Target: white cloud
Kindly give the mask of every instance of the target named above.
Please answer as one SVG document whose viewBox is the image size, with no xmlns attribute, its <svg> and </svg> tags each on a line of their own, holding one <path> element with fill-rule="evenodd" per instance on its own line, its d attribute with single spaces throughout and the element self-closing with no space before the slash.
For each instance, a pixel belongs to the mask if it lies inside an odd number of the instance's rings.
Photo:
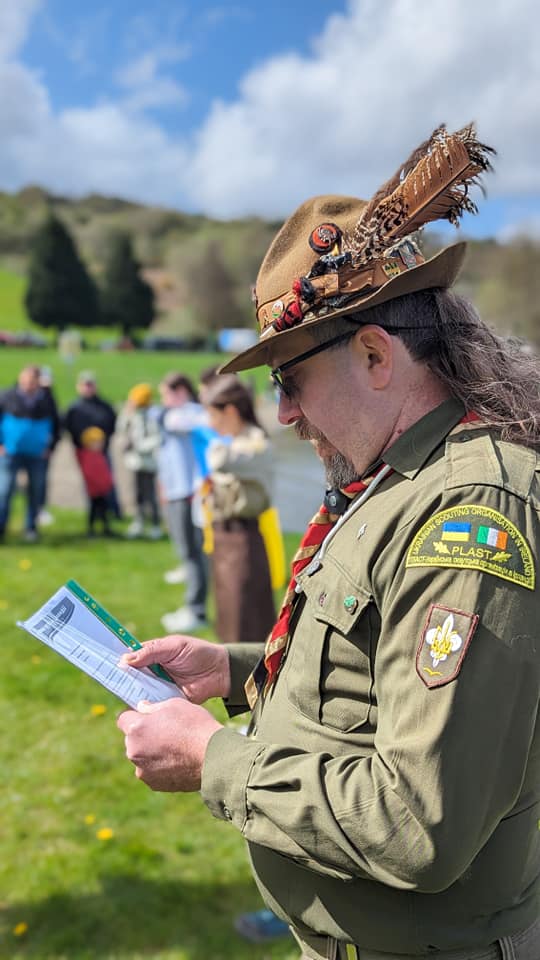
<svg viewBox="0 0 540 960">
<path fill-rule="evenodd" d="M 190 52 L 188 46 L 168 45 L 156 47 L 135 58 L 117 71 L 116 82 L 130 93 L 123 102 L 126 109 L 139 112 L 158 107 L 174 106 L 178 108 L 184 105 L 188 99 L 188 91 L 171 77 L 160 73 L 160 65 L 175 63 L 188 58 Z"/>
<path fill-rule="evenodd" d="M 0 122 L 4 141 L 0 155 L 0 186 L 10 189 L 35 181 L 60 192 L 97 190 L 228 217 L 252 213 L 278 217 L 291 211 L 305 197 L 322 191 L 368 195 L 395 170 L 411 149 L 443 120 L 453 129 L 475 118 L 480 138 L 497 146 L 496 175 L 485 178 L 491 197 L 540 195 L 540 128 L 537 121 L 540 92 L 539 30 L 534 0 L 451 0 L 351 0 L 346 14 L 332 14 L 318 37 L 314 38 L 310 55 L 288 54 L 267 59 L 243 77 L 235 102 L 216 101 L 190 143 L 172 135 L 147 112 L 165 106 L 181 109 L 187 93 L 174 77 L 171 65 L 189 53 L 185 48 L 155 43 L 141 56 L 139 43 L 136 56 L 116 74 L 119 96 L 91 106 L 55 112 L 42 79 L 15 59 L 39 0 L 19 0 L 18 5 L 0 3 Z"/>
<path fill-rule="evenodd" d="M 31 19 L 41 5 L 41 0 L 20 0 L 16 3 L 7 1 L 0 4 L 0 61 L 8 59 L 17 53 L 26 36 Z"/>
<path fill-rule="evenodd" d="M 480 137 L 498 147 L 497 176 L 488 179 L 490 191 L 496 193 L 540 191 L 538 103 L 540 94 L 539 30 L 534 0 L 517 0 L 511 7 L 502 0 L 453 0 L 386 0 L 353 0 L 346 15 L 333 15 L 314 44 L 311 57 L 281 56 L 265 62 L 244 78 L 239 98 L 233 105 L 216 102 L 199 135 L 191 175 L 192 194 L 202 208 L 224 217 L 256 211 L 268 215 L 281 215 L 311 193 L 336 192 L 368 195 L 393 172 L 410 150 L 443 120 L 452 128 L 476 119 Z"/>
</svg>

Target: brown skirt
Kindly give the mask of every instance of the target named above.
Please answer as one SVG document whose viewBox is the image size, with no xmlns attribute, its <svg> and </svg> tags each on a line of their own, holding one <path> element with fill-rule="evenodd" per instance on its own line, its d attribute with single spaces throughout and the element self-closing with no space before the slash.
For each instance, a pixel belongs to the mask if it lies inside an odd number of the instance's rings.
<svg viewBox="0 0 540 960">
<path fill-rule="evenodd" d="M 264 642 L 275 622 L 276 617 L 267 558 L 262 538 L 259 532 L 257 519 L 217 522 L 213 524 L 214 548 L 212 564 L 216 609 L 216 629 L 220 640 L 225 643 L 252 642 Z"/>
</svg>

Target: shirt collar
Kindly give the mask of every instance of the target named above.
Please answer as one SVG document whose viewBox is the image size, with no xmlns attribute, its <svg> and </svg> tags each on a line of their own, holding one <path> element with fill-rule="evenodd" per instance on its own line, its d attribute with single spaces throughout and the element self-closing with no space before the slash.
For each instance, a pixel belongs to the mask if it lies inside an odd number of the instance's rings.
<svg viewBox="0 0 540 960">
<path fill-rule="evenodd" d="M 465 409 L 461 401 L 455 398 L 447 400 L 424 416 L 403 433 L 382 455 L 381 460 L 391 466 L 394 471 L 412 480 L 421 470 L 433 452 L 448 434 L 459 422 L 464 415 Z"/>
</svg>

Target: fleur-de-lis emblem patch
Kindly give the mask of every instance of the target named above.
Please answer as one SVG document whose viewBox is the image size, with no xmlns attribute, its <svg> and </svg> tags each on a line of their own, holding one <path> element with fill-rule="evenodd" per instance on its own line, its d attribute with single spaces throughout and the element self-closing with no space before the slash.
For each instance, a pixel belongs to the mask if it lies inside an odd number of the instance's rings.
<svg viewBox="0 0 540 960">
<path fill-rule="evenodd" d="M 430 607 L 417 652 L 416 667 L 418 675 L 428 687 L 438 687 L 449 683 L 458 676 L 466 653 L 479 619 L 477 615 L 448 608 L 441 605 L 434 604 Z"/>
<path fill-rule="evenodd" d="M 442 661 L 446 660 L 449 654 L 456 652 L 462 645 L 462 639 L 458 633 L 454 629 L 454 618 L 451 612 L 446 618 L 443 624 L 435 627 L 427 631 L 425 642 L 431 647 L 430 654 L 433 660 L 433 666 L 435 667 Z"/>
</svg>

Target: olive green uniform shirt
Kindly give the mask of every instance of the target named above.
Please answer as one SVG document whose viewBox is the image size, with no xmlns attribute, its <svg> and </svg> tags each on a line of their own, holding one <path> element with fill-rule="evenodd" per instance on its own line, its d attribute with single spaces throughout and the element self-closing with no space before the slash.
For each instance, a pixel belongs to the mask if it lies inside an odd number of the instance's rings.
<svg viewBox="0 0 540 960">
<path fill-rule="evenodd" d="M 539 549 L 540 462 L 533 450 L 501 441 L 495 431 L 474 424 L 459 425 L 464 410 L 457 401 L 447 401 L 408 430 L 383 456 L 394 470 L 356 512 L 351 510 L 329 544 L 318 572 L 300 575 L 302 588 L 291 620 L 291 640 L 274 686 L 256 705 L 248 739 L 225 727 L 211 738 L 203 771 L 202 796 L 215 817 L 230 820 L 247 839 L 255 877 L 266 902 L 302 936 L 317 932 L 379 951 L 413 953 L 483 945 L 528 926 L 539 914 L 540 858 L 539 606 L 534 582 Z M 242 684 L 262 649 L 231 648 L 231 707 L 245 707 Z"/>
</svg>

